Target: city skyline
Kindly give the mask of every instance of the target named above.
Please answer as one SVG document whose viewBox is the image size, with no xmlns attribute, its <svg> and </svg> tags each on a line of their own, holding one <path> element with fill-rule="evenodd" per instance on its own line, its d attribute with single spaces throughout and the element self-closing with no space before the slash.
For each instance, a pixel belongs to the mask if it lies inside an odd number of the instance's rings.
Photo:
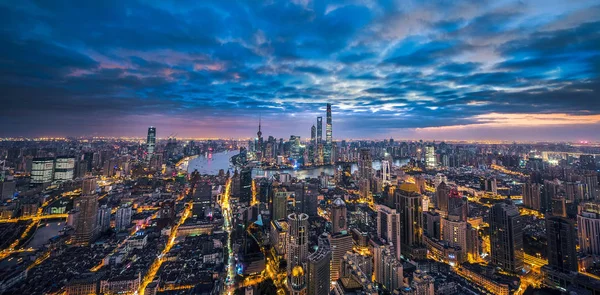
<svg viewBox="0 0 600 295">
<path fill-rule="evenodd" d="M 59 2 L 39 3 L 0 4 L 4 30 L 0 38 L 3 58 L 0 65 L 3 81 L 0 86 L 4 94 L 0 137 L 143 136 L 149 126 L 156 126 L 159 139 L 175 133 L 179 137 L 220 138 L 247 138 L 256 133 L 260 113 L 263 133 L 286 139 L 292 134 L 308 139 L 317 117 L 325 117 L 327 103 L 331 103 L 334 124 L 333 139 L 374 139 L 397 138 L 433 140 L 599 141 L 600 106 L 598 98 L 600 66 L 600 6 L 594 1 L 544 3 L 507 1 L 493 3 L 460 1 L 452 4 L 411 2 L 400 5 L 390 2 L 361 1 L 339 2 L 299 1 L 275 3 L 185 3 L 89 2 L 81 7 Z"/>
</svg>

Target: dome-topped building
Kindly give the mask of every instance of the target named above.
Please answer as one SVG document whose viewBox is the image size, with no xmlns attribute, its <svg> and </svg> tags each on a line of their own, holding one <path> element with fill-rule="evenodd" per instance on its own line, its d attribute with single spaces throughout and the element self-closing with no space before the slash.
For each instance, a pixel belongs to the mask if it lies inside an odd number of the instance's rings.
<svg viewBox="0 0 600 295">
<path fill-rule="evenodd" d="M 346 203 L 341 198 L 337 198 L 332 202 L 331 215 L 332 229 L 332 233 L 338 233 L 347 230 L 347 220 Z"/>
</svg>

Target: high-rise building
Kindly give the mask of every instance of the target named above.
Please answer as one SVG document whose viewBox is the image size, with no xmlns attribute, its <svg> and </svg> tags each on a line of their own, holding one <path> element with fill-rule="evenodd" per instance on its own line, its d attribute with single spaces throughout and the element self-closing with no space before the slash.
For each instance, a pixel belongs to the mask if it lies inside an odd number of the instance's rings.
<svg viewBox="0 0 600 295">
<path fill-rule="evenodd" d="M 528 182 L 522 185 L 523 203 L 526 207 L 539 211 L 541 210 L 541 198 L 542 188 L 540 184 Z"/>
<path fill-rule="evenodd" d="M 54 181 L 65 181 L 72 180 L 74 176 L 75 162 L 75 157 L 69 156 L 60 156 L 55 159 L 54 176 Z"/>
<path fill-rule="evenodd" d="M 386 160 L 382 160 L 384 161 L 381 161 L 382 182 L 383 185 L 389 184 L 391 180 L 390 166 L 390 162 Z"/>
<path fill-rule="evenodd" d="M 578 228 L 580 251 L 585 254 L 592 255 L 600 255 L 600 202 L 587 202 L 579 205 L 578 208 L 577 222 Z"/>
<path fill-rule="evenodd" d="M 367 148 L 362 148 L 360 151 L 358 162 L 358 176 L 360 180 L 365 179 L 370 180 L 370 179 L 372 175 L 372 158 L 370 150 Z"/>
<path fill-rule="evenodd" d="M 447 242 L 453 247 L 459 246 L 461 249 L 461 257 L 457 257 L 458 261 L 466 261 L 467 241 L 467 222 L 462 220 L 457 216 L 453 215 L 449 215 L 448 218 L 442 219 L 442 240 Z"/>
<path fill-rule="evenodd" d="M 48 184 L 53 181 L 54 171 L 54 158 L 48 157 L 43 158 L 35 158 L 32 160 L 31 177 L 31 181 L 30 183 L 35 185 L 42 184 Z"/>
<path fill-rule="evenodd" d="M 398 202 L 397 209 L 399 209 L 400 217 L 400 227 L 402 248 L 402 252 L 407 254 L 406 256 L 415 258 L 422 257 L 426 255 L 423 251 L 422 228 L 423 224 L 422 203 L 422 196 L 414 188 L 411 192 L 401 188 L 396 191 L 396 194 Z"/>
<path fill-rule="evenodd" d="M 317 117 L 317 137 L 317 145 L 322 144 L 323 133 L 322 132 L 322 117 Z"/>
<path fill-rule="evenodd" d="M 332 256 L 328 238 L 328 235 L 324 234 L 318 237 L 318 249 L 308 257 L 308 295 L 316 295 L 329 294 L 330 286 L 330 265 Z"/>
<path fill-rule="evenodd" d="M 302 265 L 295 265 L 292 269 L 290 276 L 290 284 L 289 282 L 290 290 L 290 295 L 307 295 L 306 276 L 304 269 Z"/>
<path fill-rule="evenodd" d="M 553 216 L 546 219 L 546 234 L 548 245 L 548 259 L 549 265 L 565 272 L 578 270 L 576 246 L 576 237 L 575 226 L 569 219 Z M 596 236 L 597 239 L 600 236 Z"/>
<path fill-rule="evenodd" d="M 428 169 L 432 169 L 437 167 L 435 151 L 434 147 L 430 145 L 429 145 L 425 147 L 425 162 Z"/>
<path fill-rule="evenodd" d="M 449 199 L 451 188 L 444 182 L 442 182 L 437 186 L 436 191 L 436 204 L 437 208 L 446 213 L 448 212 L 448 207 Z"/>
<path fill-rule="evenodd" d="M 332 256 L 331 260 L 330 271 L 331 281 L 336 281 L 340 276 L 340 270 L 341 264 L 343 257 L 347 252 L 352 250 L 353 245 L 353 241 L 352 237 L 349 233 L 345 232 L 335 233 L 329 236 L 329 243 L 331 248 Z"/>
<path fill-rule="evenodd" d="M 272 220 L 278 220 L 283 219 L 287 217 L 288 197 L 294 196 L 294 192 L 277 192 L 274 194 L 273 201 L 273 207 Z"/>
<path fill-rule="evenodd" d="M 338 233 L 347 230 L 347 216 L 346 203 L 340 198 L 336 198 L 332 204 L 331 211 L 332 233 Z"/>
<path fill-rule="evenodd" d="M 288 215 L 288 226 L 289 232 L 288 236 L 287 265 L 288 275 L 290 275 L 295 267 L 298 266 L 302 267 L 306 263 L 308 255 L 308 215 L 303 213 L 297 214 L 293 213 Z"/>
<path fill-rule="evenodd" d="M 384 286 L 385 289 L 392 291 L 403 286 L 403 268 L 401 263 L 392 252 L 389 246 L 381 244 L 376 241 L 373 241 L 373 277 L 374 281 L 379 283 Z"/>
<path fill-rule="evenodd" d="M 510 199 L 504 202 L 498 203 L 491 207 L 489 215 L 490 235 L 491 253 L 492 263 L 496 266 L 501 268 L 508 272 L 519 273 L 523 268 L 523 224 L 518 209 Z"/>
<path fill-rule="evenodd" d="M 401 248 L 400 225 L 400 214 L 395 210 L 383 205 L 378 205 L 377 216 L 377 234 L 379 238 L 385 240 L 388 244 L 392 244 L 394 248 L 394 254 L 396 258 L 401 258 Z"/>
<path fill-rule="evenodd" d="M 151 125 L 148 129 L 147 140 L 146 144 L 147 146 L 147 159 L 150 160 L 155 151 L 156 141 L 156 128 L 152 126 Z"/>
<path fill-rule="evenodd" d="M 129 229 L 131 223 L 132 213 L 132 208 L 129 204 L 125 204 L 118 208 L 115 215 L 115 228 L 117 232 L 121 231 L 125 231 Z"/>
<path fill-rule="evenodd" d="M 97 217 L 97 226 L 99 230 L 99 232 L 105 232 L 110 229 L 111 209 L 111 208 L 106 205 L 102 205 L 98 210 Z"/>
<path fill-rule="evenodd" d="M 75 231 L 73 237 L 73 243 L 80 245 L 87 245 L 94 239 L 97 233 L 98 197 L 96 193 L 89 193 L 90 189 L 84 189 L 87 188 L 96 187 L 96 178 L 88 178 L 83 180 L 83 185 L 82 196 L 76 200 L 76 210 L 78 208 L 79 214 L 75 224 Z"/>
<path fill-rule="evenodd" d="M 326 164 L 330 164 L 335 161 L 332 158 L 332 150 L 333 146 L 332 141 L 332 117 L 331 104 L 327 103 L 326 132 L 326 143 L 325 158 L 324 160 Z"/>
</svg>

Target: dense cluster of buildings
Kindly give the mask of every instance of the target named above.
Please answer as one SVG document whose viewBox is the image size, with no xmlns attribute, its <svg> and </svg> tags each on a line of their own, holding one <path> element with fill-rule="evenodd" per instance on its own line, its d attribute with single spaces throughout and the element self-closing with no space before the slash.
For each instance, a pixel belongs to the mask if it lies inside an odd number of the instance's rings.
<svg viewBox="0 0 600 295">
<path fill-rule="evenodd" d="M 325 126 L 319 116 L 308 140 L 292 135 L 288 141 L 262 137 L 261 122 L 255 141 L 222 140 L 198 141 L 157 138 L 157 128 L 150 127 L 144 140 L 103 139 L 0 142 L 1 172 L 0 236 L 4 242 L 0 251 L 0 293 L 15 294 L 53 293 L 72 294 L 220 294 L 224 293 L 316 295 L 327 294 L 522 294 L 526 289 L 550 292 L 568 291 L 572 294 L 600 294 L 600 188 L 598 175 L 600 148 L 592 145 L 443 142 L 406 141 L 334 141 L 332 131 L 332 106 L 327 104 Z M 188 170 L 184 164 L 203 154 L 212 155 L 229 149 L 239 151 L 227 164 L 209 173 Z"/>
</svg>

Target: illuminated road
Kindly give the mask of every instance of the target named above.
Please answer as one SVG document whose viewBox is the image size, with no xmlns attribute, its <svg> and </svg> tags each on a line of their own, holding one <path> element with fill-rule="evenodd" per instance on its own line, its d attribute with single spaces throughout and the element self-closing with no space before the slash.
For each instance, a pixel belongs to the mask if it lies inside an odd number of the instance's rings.
<svg viewBox="0 0 600 295">
<path fill-rule="evenodd" d="M 4 219 L 0 219 L 0 223 L 15 223 L 19 221 L 24 221 L 29 220 L 38 221 L 44 219 L 50 219 L 67 218 L 69 214 L 46 214 L 48 215 L 43 215 L 29 216 L 17 218 Z"/>
<path fill-rule="evenodd" d="M 171 230 L 167 243 L 165 247 L 159 256 L 155 260 L 150 267 L 143 280 L 139 290 L 138 290 L 137 294 L 143 295 L 146 287 L 149 283 L 153 281 L 156 274 L 160 267 L 164 261 L 165 256 L 171 249 L 175 242 L 177 235 L 178 230 L 181 224 L 183 224 L 190 214 L 192 207 L 191 202 L 186 205 L 183 213 L 179 221 Z"/>
<path fill-rule="evenodd" d="M 225 282 L 226 288 L 224 288 L 224 294 L 233 294 L 235 287 L 235 274 L 234 270 L 235 262 L 233 249 L 231 232 L 232 230 L 232 214 L 230 206 L 230 199 L 231 179 L 228 179 L 225 187 L 225 191 L 221 199 L 221 207 L 223 212 L 224 220 L 224 229 L 227 233 L 227 249 L 228 253 L 227 274 Z"/>
</svg>

